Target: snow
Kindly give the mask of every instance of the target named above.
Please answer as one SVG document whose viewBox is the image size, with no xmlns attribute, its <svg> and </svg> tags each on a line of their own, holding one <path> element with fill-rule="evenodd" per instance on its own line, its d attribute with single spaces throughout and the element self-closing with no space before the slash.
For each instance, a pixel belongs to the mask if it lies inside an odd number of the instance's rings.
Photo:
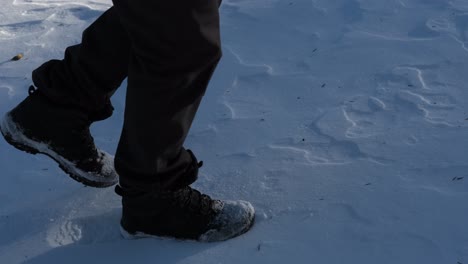
<svg viewBox="0 0 468 264">
<path fill-rule="evenodd" d="M 119 234 L 120 201 L 111 188 L 103 190 L 85 187 L 71 180 L 49 158 L 21 153 L 0 139 L 0 163 L 2 183 L 0 187 L 0 263 L 342 263 L 454 263 L 468 263 L 468 160 L 465 155 L 468 148 L 468 74 L 468 3 L 463 0 L 225 0 L 221 8 L 224 56 L 211 83 L 186 142 L 204 162 L 197 188 L 217 198 L 249 200 L 257 209 L 257 223 L 249 233 L 223 243 L 202 243 L 161 239 L 123 240 Z M 84 0 L 0 0 L 0 114 L 5 113 L 27 96 L 27 88 L 31 83 L 30 72 L 46 60 L 62 57 L 64 48 L 80 41 L 81 32 L 112 3 L 107 0 L 88 1 Z M 116 110 L 113 117 L 92 127 L 97 145 L 114 154 L 122 125 L 125 88 L 124 83 L 113 99 Z M 9 61 L 17 53 L 25 53 L 21 61 Z"/>
</svg>

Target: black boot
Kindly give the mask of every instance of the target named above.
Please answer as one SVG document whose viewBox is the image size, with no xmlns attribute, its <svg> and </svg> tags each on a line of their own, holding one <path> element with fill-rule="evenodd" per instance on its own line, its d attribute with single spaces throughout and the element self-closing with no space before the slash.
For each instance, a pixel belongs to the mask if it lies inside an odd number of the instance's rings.
<svg viewBox="0 0 468 264">
<path fill-rule="evenodd" d="M 117 183 L 118 178 L 113 165 L 113 156 L 96 148 L 89 130 L 90 125 L 93 121 L 104 119 L 111 109 L 107 106 L 103 106 L 104 113 L 85 113 L 82 109 L 56 104 L 45 97 L 40 91 L 30 88 L 30 95 L 15 108 L 6 114 L 0 125 L 0 130 L 7 142 L 19 149 L 32 154 L 42 153 L 48 156 L 57 162 L 61 168 L 74 179 L 86 185 L 96 187 L 108 187 Z"/>
<path fill-rule="evenodd" d="M 121 233 L 125 239 L 152 237 L 170 237 L 180 239 L 188 239 L 208 242 L 223 241 L 240 235 L 248 231 L 252 226 L 254 222 L 255 211 L 251 204 L 245 201 L 227 201 L 215 200 L 188 186 L 174 185 L 170 189 L 162 190 L 154 186 L 145 190 L 141 190 L 116 186 L 116 193 L 122 196 L 123 212 L 121 222 Z M 192 179 L 185 182 L 181 185 L 190 184 L 195 180 L 199 165 L 195 161 L 187 171 L 185 179 Z"/>
</svg>

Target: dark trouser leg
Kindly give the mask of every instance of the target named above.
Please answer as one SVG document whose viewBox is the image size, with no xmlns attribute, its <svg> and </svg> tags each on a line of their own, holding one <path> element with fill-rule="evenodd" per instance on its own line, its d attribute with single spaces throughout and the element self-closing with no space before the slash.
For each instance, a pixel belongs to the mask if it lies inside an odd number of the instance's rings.
<svg viewBox="0 0 468 264">
<path fill-rule="evenodd" d="M 192 156 L 183 148 L 183 144 L 207 85 L 221 55 L 219 33 L 218 0 L 184 0 L 164 1 L 114 0 L 114 5 L 131 41 L 131 51 L 129 63 L 128 82 L 124 125 L 115 160 L 116 169 L 120 176 L 121 186 L 139 189 L 153 188 L 153 184 L 165 188 L 172 188 L 175 182 L 183 181 L 183 178 L 194 176 L 187 171 L 192 163 Z"/>
<path fill-rule="evenodd" d="M 128 74 L 129 80 L 124 126 L 116 157 L 116 168 L 120 175 L 122 185 L 133 186 L 159 183 L 168 186 L 186 173 L 193 159 L 182 146 L 203 94 L 213 71 L 221 55 L 219 35 L 218 0 L 194 1 L 189 0 L 165 3 L 149 3 L 141 1 L 118 1 L 84 32 L 81 44 L 67 48 L 64 61 L 53 60 L 46 63 L 33 72 L 33 81 L 47 97 L 58 103 L 78 106 L 90 112 L 99 111 Z"/>
<path fill-rule="evenodd" d="M 114 7 L 111 7 L 89 27 L 84 31 L 81 44 L 69 47 L 66 51 L 64 60 L 52 60 L 44 64 L 33 72 L 33 82 L 47 97 L 60 104 L 77 106 L 91 112 L 98 111 L 108 102 L 109 98 L 127 76 L 129 55 L 130 55 L 130 43 L 128 37 L 121 24 L 118 16 Z"/>
</svg>

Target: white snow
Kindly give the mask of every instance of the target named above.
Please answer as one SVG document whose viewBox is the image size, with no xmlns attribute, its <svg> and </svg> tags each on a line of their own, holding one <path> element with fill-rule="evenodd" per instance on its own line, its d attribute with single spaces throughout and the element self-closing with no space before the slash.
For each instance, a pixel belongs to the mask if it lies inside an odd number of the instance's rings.
<svg viewBox="0 0 468 264">
<path fill-rule="evenodd" d="M 268 263 L 447 264 L 468 263 L 468 124 L 468 1 L 462 0 L 225 0 L 221 8 L 224 56 L 214 76 L 186 143 L 205 164 L 196 187 L 217 198 L 249 200 L 257 209 L 257 221 L 250 233 L 223 243 L 202 243 L 161 239 L 123 240 L 119 234 L 120 201 L 111 188 L 103 190 L 84 187 L 70 179 L 49 158 L 21 153 L 0 139 L 0 263 Z M 4 114 L 27 96 L 27 88 L 31 83 L 30 72 L 48 59 L 62 58 L 65 47 L 80 42 L 81 32 L 112 3 L 108 0 L 89 1 L 85 0 L 0 0 L 0 114 Z M 113 117 L 92 127 L 97 145 L 114 154 L 122 124 L 125 83 L 113 98 L 116 109 Z M 19 53 L 24 53 L 24 59 L 14 62 L 9 60 Z"/>
</svg>

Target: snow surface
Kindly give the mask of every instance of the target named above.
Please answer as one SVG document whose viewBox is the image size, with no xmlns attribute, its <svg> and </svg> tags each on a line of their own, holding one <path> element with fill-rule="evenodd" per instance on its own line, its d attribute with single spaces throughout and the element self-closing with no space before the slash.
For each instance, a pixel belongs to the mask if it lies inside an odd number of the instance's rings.
<svg viewBox="0 0 468 264">
<path fill-rule="evenodd" d="M 257 221 L 250 233 L 223 243 L 201 243 L 163 239 L 123 240 L 119 233 L 120 201 L 111 188 L 103 190 L 87 188 L 71 180 L 49 158 L 21 153 L 0 140 L 0 263 L 347 263 L 370 264 L 439 263 L 449 264 L 468 263 L 468 147 L 468 0 L 225 0 L 221 8 L 224 56 L 211 83 L 186 143 L 206 163 L 195 186 L 217 198 L 250 200 L 257 209 Z M 0 0 L 0 114 L 5 113 L 23 99 L 31 82 L 30 72 L 46 60 L 61 57 L 65 47 L 79 42 L 82 31 L 111 4 L 109 0 Z M 92 127 L 97 145 L 114 154 L 121 130 L 125 83 L 112 100 L 117 108 L 113 117 Z M 24 59 L 14 62 L 9 59 L 19 53 L 24 53 Z"/>
</svg>

